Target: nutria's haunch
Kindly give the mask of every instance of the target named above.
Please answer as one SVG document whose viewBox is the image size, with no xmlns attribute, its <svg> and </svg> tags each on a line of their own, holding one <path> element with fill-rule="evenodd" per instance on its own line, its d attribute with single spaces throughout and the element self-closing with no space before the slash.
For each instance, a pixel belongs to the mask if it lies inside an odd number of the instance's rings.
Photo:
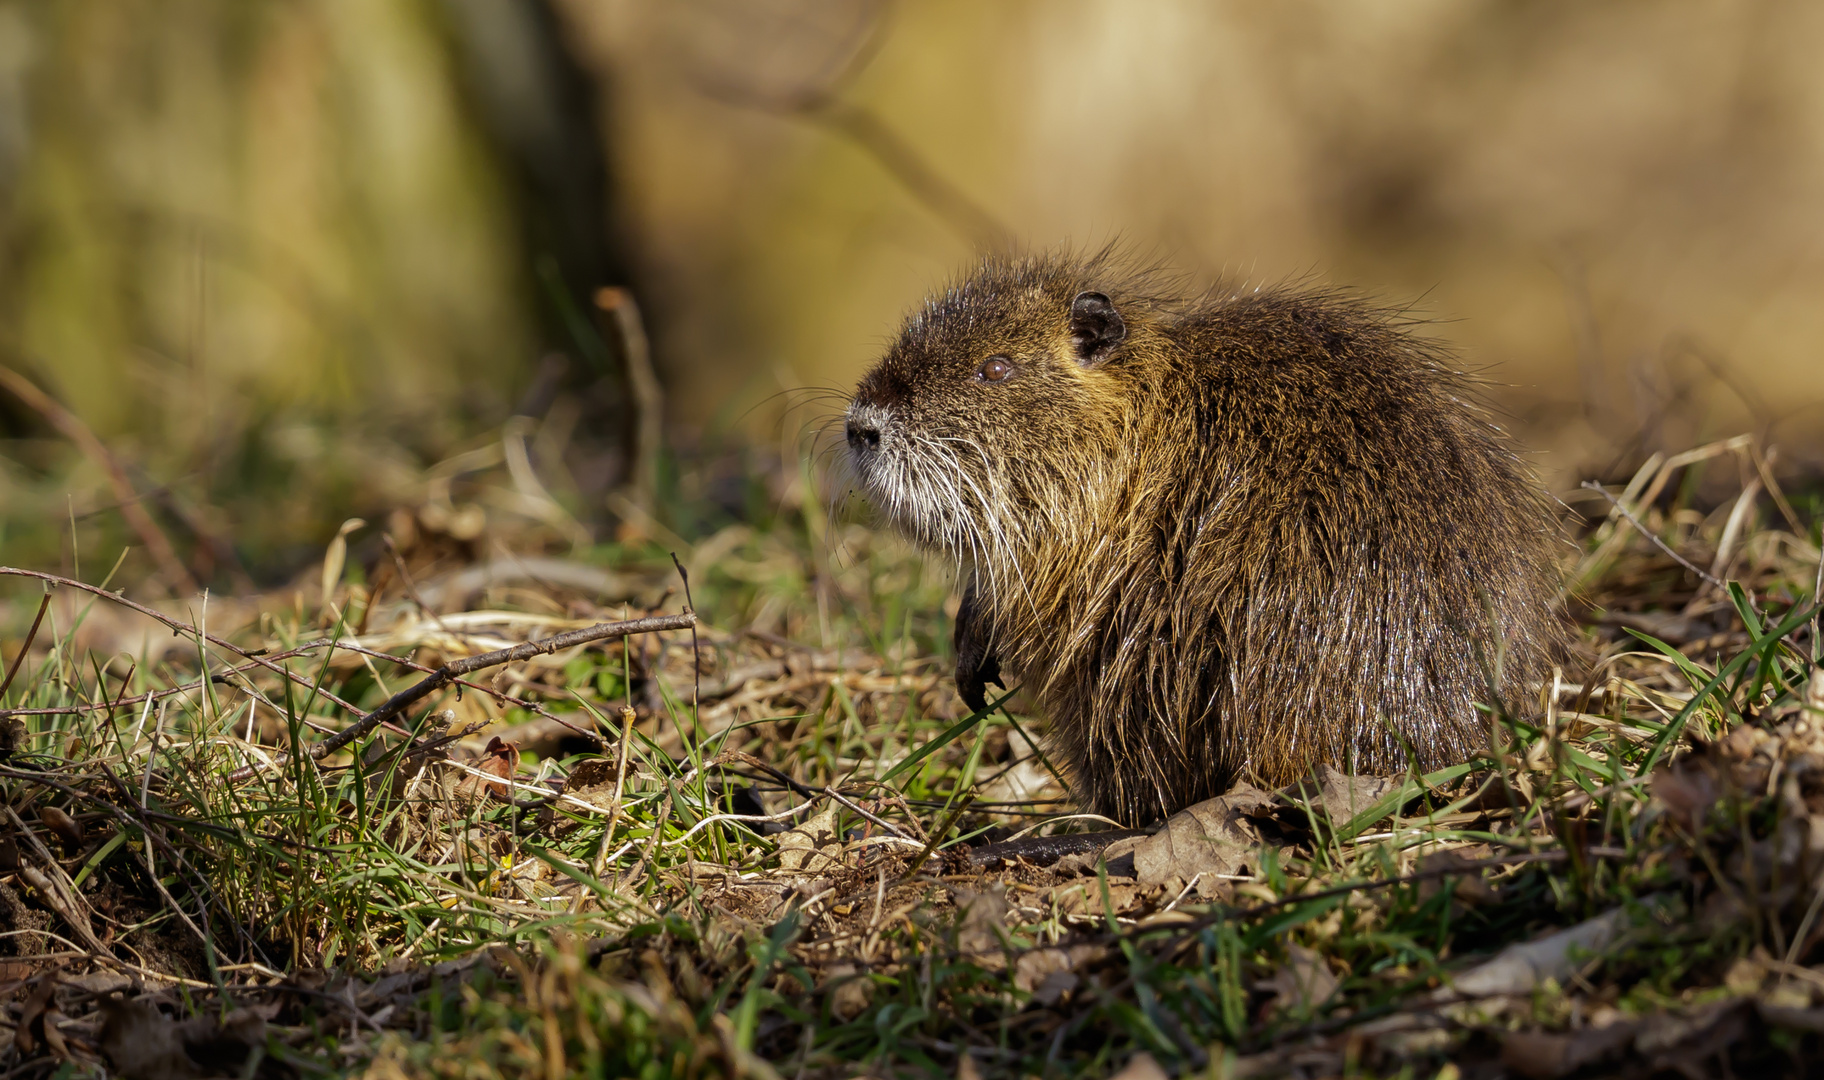
<svg viewBox="0 0 1824 1080">
<path fill-rule="evenodd" d="M 956 627 L 958 689 L 976 709 L 1004 670 L 1019 677 L 1049 718 L 1051 742 L 1084 806 L 1128 824 L 1144 823 L 1226 790 L 1238 778 L 1285 784 L 1321 761 L 1360 773 L 1391 773 L 1460 761 L 1487 744 L 1491 677 L 1511 703 L 1543 675 L 1560 640 L 1552 506 L 1473 398 L 1474 382 L 1451 366 L 1449 354 L 1403 329 L 1397 317 L 1335 293 L 1291 289 L 1189 294 L 1099 255 L 992 259 L 911 316 L 895 344 L 861 382 L 845 416 L 850 459 L 871 502 L 908 538 L 957 560 L 966 584 Z"/>
</svg>

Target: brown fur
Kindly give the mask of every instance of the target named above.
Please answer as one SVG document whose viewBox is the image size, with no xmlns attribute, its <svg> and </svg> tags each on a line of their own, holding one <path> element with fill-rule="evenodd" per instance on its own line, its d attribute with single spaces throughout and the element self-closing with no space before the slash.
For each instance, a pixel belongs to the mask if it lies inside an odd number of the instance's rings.
<svg viewBox="0 0 1824 1080">
<path fill-rule="evenodd" d="M 1242 774 L 1272 785 L 1291 781 L 1319 761 L 1370 774 L 1447 765 L 1486 745 L 1488 726 L 1477 710 L 1496 664 L 1507 701 L 1541 676 L 1559 640 L 1551 508 L 1440 350 L 1402 330 L 1388 315 L 1335 294 L 1281 290 L 1202 296 L 1175 294 L 1101 256 L 991 260 L 909 318 L 898 341 L 859 385 L 848 414 L 849 455 L 870 498 L 910 538 L 957 560 L 969 583 L 957 629 L 959 688 L 976 705 L 1002 663 L 1021 676 L 1049 716 L 1051 741 L 1085 807 L 1133 825 L 1223 792 Z M 1002 382 L 981 375 L 994 356 L 1010 365 Z"/>
</svg>

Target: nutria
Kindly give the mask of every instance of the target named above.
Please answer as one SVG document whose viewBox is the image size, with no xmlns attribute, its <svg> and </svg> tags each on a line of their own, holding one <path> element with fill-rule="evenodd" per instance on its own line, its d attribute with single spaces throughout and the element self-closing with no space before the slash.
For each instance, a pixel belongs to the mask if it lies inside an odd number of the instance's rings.
<svg viewBox="0 0 1824 1080">
<path fill-rule="evenodd" d="M 1049 740 L 1086 809 L 1138 825 L 1225 791 L 1238 779 L 1279 786 L 1323 761 L 1362 774 L 1442 767 L 1489 744 L 1484 701 L 1520 701 L 1561 644 L 1552 505 L 1474 399 L 1475 383 L 1396 315 L 1338 293 L 1293 288 L 1191 292 L 1106 254 L 992 258 L 911 315 L 894 345 L 861 381 L 845 414 L 849 457 L 868 498 L 899 532 L 958 563 L 964 588 L 955 630 L 959 692 L 977 710 L 1004 668 L 1020 677 L 1049 720 Z"/>
</svg>

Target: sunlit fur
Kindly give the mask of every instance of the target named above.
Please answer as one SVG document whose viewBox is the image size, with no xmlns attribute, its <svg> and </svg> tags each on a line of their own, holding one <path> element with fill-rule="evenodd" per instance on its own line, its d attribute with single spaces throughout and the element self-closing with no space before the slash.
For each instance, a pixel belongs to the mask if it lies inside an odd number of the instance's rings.
<svg viewBox="0 0 1824 1080">
<path fill-rule="evenodd" d="M 1287 290 L 1185 295 L 1106 256 L 1054 255 L 990 261 L 919 309 L 852 398 L 848 419 L 879 428 L 879 445 L 851 444 L 850 457 L 869 499 L 905 535 L 954 559 L 976 596 L 994 656 L 1037 697 L 1081 803 L 1127 824 L 1145 822 L 1224 791 L 1239 778 L 1280 785 L 1321 762 L 1381 775 L 1459 761 L 1487 742 L 1489 726 L 1478 710 L 1495 667 L 1509 701 L 1540 675 L 1559 639 L 1551 509 L 1444 354 L 1373 309 L 1338 295 Z M 1085 289 L 1107 294 L 1127 324 L 1126 339 L 1101 362 L 1080 362 L 1069 338 L 1069 305 Z M 1000 384 L 977 378 L 983 360 L 1010 356 L 1016 373 Z"/>
</svg>

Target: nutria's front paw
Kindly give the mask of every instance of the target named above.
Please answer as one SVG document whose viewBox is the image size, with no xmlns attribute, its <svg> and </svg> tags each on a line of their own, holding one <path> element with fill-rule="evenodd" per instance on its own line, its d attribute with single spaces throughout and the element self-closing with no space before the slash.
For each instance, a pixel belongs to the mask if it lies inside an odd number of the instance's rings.
<svg viewBox="0 0 1824 1080">
<path fill-rule="evenodd" d="M 961 698 L 972 711 L 979 712 L 986 708 L 986 688 L 989 683 L 1004 690 L 999 661 L 992 651 L 990 626 L 976 599 L 972 583 L 964 592 L 956 619 L 954 634 L 956 653 L 955 679 Z"/>
</svg>

